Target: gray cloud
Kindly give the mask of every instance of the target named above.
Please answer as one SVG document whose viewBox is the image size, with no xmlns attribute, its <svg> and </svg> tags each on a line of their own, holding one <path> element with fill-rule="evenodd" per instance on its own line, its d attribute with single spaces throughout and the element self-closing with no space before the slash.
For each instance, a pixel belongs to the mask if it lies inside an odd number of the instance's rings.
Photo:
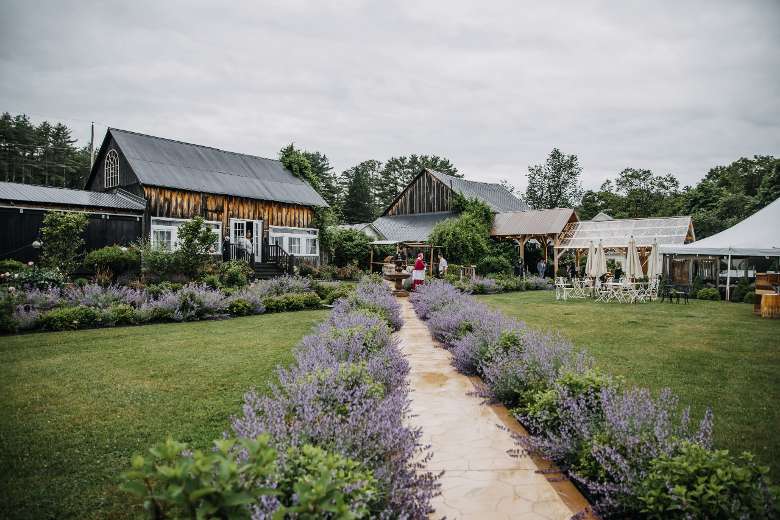
<svg viewBox="0 0 780 520">
<path fill-rule="evenodd" d="M 677 174 L 686 183 L 696 182 L 711 167 L 750 154 L 780 154 L 780 34 L 780 5 L 775 2 L 570 2 L 540 5 L 536 2 L 370 2 L 345 0 L 338 2 L 232 2 L 223 4 L 183 2 L 5 2 L 0 27 L 0 110 L 31 112 L 38 117 L 65 117 L 81 139 L 87 138 L 88 121 L 270 157 L 289 141 L 326 153 L 339 171 L 365 159 L 412 153 L 432 153 L 447 156 L 470 178 L 488 180 L 507 179 L 523 187 L 528 165 L 541 162 L 554 145 L 581 158 L 585 186 L 593 188 L 628 165 Z"/>
</svg>

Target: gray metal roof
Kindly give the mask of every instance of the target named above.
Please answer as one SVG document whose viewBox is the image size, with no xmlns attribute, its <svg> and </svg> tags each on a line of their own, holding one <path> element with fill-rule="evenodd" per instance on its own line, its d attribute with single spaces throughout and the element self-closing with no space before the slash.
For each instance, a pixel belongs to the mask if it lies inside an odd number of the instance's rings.
<svg viewBox="0 0 780 520">
<path fill-rule="evenodd" d="M 453 218 L 457 216 L 454 212 L 435 212 L 429 213 L 394 216 L 386 216 L 380 217 L 373 222 L 373 226 L 381 235 L 386 240 L 397 242 L 423 242 L 427 241 L 430 234 L 436 224 L 449 218 Z"/>
<path fill-rule="evenodd" d="M 605 212 L 601 211 L 590 220 L 595 221 L 604 221 L 615 220 L 610 215 Z"/>
<path fill-rule="evenodd" d="M 114 192 L 98 192 L 5 182 L 0 182 L 0 200 L 16 203 L 22 203 L 33 204 L 38 203 L 96 208 L 117 209 L 143 212 L 146 203 L 141 198 L 121 190 Z"/>
<path fill-rule="evenodd" d="M 292 203 L 310 206 L 327 206 L 326 202 L 308 183 L 296 177 L 277 160 L 232 152 L 118 129 L 110 128 L 110 132 L 142 184 L 273 201 Z"/>
<path fill-rule="evenodd" d="M 491 236 L 498 236 L 537 235 L 556 234 L 561 233 L 565 226 L 573 219 L 577 219 L 573 209 L 567 208 L 554 208 L 549 209 L 499 213 L 495 214 Z"/>
<path fill-rule="evenodd" d="M 501 184 L 473 181 L 448 175 L 429 169 L 427 171 L 441 182 L 448 186 L 458 193 L 468 198 L 476 198 L 484 202 L 495 212 L 528 211 L 529 207 L 526 203 L 513 195 L 505 188 Z"/>
</svg>

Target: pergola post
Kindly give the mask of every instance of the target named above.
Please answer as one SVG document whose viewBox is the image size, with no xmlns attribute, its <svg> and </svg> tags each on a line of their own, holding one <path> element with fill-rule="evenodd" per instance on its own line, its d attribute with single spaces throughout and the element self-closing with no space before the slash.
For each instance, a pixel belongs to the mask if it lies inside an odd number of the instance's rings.
<svg viewBox="0 0 780 520">
<path fill-rule="evenodd" d="M 373 245 L 370 245 L 370 254 L 369 269 L 369 273 L 372 273 L 373 271 L 373 256 L 374 254 Z"/>
<path fill-rule="evenodd" d="M 433 270 L 434 254 L 434 248 L 431 244 L 430 256 L 429 273 L 429 274 L 432 278 L 433 274 Z"/>
<path fill-rule="evenodd" d="M 554 245 L 554 277 L 557 277 L 558 273 L 559 251 L 558 247 L 559 243 L 559 240 L 557 236 L 556 236 L 553 243 Z"/>
</svg>

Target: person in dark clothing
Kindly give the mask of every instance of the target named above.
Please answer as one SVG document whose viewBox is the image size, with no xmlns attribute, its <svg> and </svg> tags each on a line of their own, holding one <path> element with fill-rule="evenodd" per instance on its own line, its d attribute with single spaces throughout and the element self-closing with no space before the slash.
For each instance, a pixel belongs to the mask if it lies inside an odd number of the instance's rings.
<svg viewBox="0 0 780 520">
<path fill-rule="evenodd" d="M 229 261 L 231 255 L 230 248 L 231 244 L 229 235 L 225 235 L 223 239 L 222 248 L 222 253 L 223 261 Z"/>
<path fill-rule="evenodd" d="M 569 264 L 568 273 L 569 279 L 573 279 L 577 277 L 577 272 L 574 264 L 572 263 L 573 264 Z"/>
</svg>

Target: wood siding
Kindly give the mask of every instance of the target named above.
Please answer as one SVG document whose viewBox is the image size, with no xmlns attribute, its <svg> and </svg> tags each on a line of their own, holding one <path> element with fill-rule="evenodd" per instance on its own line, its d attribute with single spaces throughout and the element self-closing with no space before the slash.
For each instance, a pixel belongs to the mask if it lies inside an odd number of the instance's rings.
<svg viewBox="0 0 780 520">
<path fill-rule="evenodd" d="M 211 194 L 151 186 L 144 186 L 144 195 L 147 201 L 147 218 L 160 217 L 187 219 L 200 216 L 207 220 L 222 222 L 223 232 L 228 231 L 230 218 L 257 220 L 263 220 L 264 226 L 263 235 L 267 236 L 268 226 L 312 227 L 313 211 L 310 207 L 224 195 Z"/>
<path fill-rule="evenodd" d="M 453 191 L 447 186 L 427 172 L 423 173 L 414 179 L 391 205 L 384 215 L 391 216 L 450 211 L 452 210 Z"/>
<path fill-rule="evenodd" d="M 136 195 L 143 196 L 144 192 L 137 178 L 125 156 L 112 137 L 110 137 L 105 149 L 101 149 L 95 161 L 95 175 L 90 178 L 86 187 L 87 190 L 101 192 L 110 191 L 114 188 L 105 189 L 105 157 L 109 150 L 116 150 L 119 157 L 119 180 L 118 187 L 128 191 Z"/>
</svg>

